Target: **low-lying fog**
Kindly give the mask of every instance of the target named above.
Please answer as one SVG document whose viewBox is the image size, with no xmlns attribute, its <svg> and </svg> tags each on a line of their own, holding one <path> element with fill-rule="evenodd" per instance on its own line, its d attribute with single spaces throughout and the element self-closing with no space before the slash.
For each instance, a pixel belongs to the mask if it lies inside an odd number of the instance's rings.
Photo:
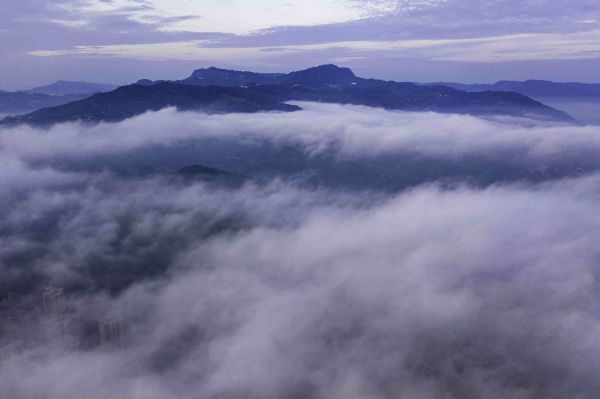
<svg viewBox="0 0 600 399">
<path fill-rule="evenodd" d="M 600 390 L 600 173 L 596 173 L 600 144 L 600 127 L 558 125 L 506 118 L 479 119 L 467 116 L 395 112 L 359 107 L 304 103 L 305 110 L 289 114 L 209 115 L 162 110 L 119 123 L 86 127 L 76 124 L 60 125 L 46 131 L 23 127 L 0 131 L 0 317 L 0 397 L 55 398 L 131 397 L 136 398 L 590 398 Z M 189 164 L 201 164 L 248 175 L 248 181 L 238 188 L 175 177 L 172 171 Z M 77 331 L 67 334 L 45 315 L 40 292 L 48 285 L 65 289 L 65 312 L 76 316 Z M 120 344 L 101 346 L 97 318 L 116 313 L 124 320 Z"/>
<path fill-rule="evenodd" d="M 247 115 L 209 115 L 194 113 L 178 113 L 173 108 L 147 114 L 116 124 L 103 124 L 93 127 L 83 127 L 77 124 L 58 125 L 47 131 L 24 127 L 6 130 L 0 139 L 5 153 L 5 170 L 15 170 L 22 161 L 36 169 L 37 174 L 49 167 L 64 172 L 96 172 L 107 169 L 121 176 L 143 176 L 192 164 L 201 164 L 268 180 L 274 177 L 298 180 L 305 186 L 394 192 L 433 180 L 447 182 L 466 181 L 482 187 L 501 181 L 540 181 L 597 170 L 599 148 L 598 127 L 545 123 L 507 117 L 480 119 L 471 116 L 396 112 L 357 106 L 300 103 L 306 110 L 293 113 L 267 113 Z M 30 179 L 17 179 L 18 184 L 30 184 Z"/>
</svg>

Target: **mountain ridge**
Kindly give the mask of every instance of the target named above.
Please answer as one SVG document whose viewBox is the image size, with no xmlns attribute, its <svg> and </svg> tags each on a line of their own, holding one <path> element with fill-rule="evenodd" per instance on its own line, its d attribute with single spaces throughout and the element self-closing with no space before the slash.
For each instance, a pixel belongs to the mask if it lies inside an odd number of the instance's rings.
<svg viewBox="0 0 600 399">
<path fill-rule="evenodd" d="M 26 90 L 18 90 L 21 92 L 33 94 L 64 95 L 91 94 L 98 92 L 105 92 L 112 91 L 120 86 L 108 84 L 93 83 L 74 81 L 57 80 L 57 81 L 49 85 L 41 86 Z"/>
<path fill-rule="evenodd" d="M 596 98 L 600 99 L 600 84 L 592 84 L 572 82 L 562 83 L 543 80 L 531 80 L 522 81 L 511 81 L 505 80 L 499 81 L 493 84 L 464 84 L 449 82 L 418 83 L 422 86 L 445 86 L 469 92 L 498 91 L 511 91 L 528 96 L 537 97 L 565 97 L 569 98 L 573 97 L 590 98 Z"/>
<path fill-rule="evenodd" d="M 46 108 L 24 115 L 4 119 L 0 125 L 12 125 L 20 123 L 43 125 L 77 120 L 89 122 L 116 122 L 149 111 L 156 111 L 171 105 L 183 110 L 199 110 L 207 112 L 235 112 L 292 111 L 300 108 L 285 103 L 291 101 L 307 101 L 361 105 L 393 110 L 424 111 L 480 115 L 507 115 L 573 123 L 578 123 L 567 114 L 517 93 L 500 91 L 470 92 L 458 90 L 445 86 L 421 86 L 408 82 L 398 82 L 359 78 L 350 69 L 328 64 L 286 74 L 261 74 L 212 68 L 195 70 L 190 78 L 173 82 L 165 81 L 157 83 L 145 80 L 141 83 L 121 87 L 111 92 L 96 94 L 84 100 L 52 108 Z M 204 86 L 205 80 L 200 77 L 209 77 L 211 81 L 226 82 L 221 85 Z M 259 78 L 272 83 L 247 82 Z"/>
<path fill-rule="evenodd" d="M 123 86 L 111 92 L 99 93 L 82 100 L 55 107 L 44 108 L 31 113 L 14 117 L 6 117 L 0 124 L 7 126 L 23 123 L 42 126 L 49 126 L 55 123 L 60 123 L 72 121 L 79 121 L 91 123 L 106 122 L 117 122 L 150 111 L 155 111 L 172 106 L 184 111 L 199 110 L 211 113 L 235 112 L 246 113 L 262 111 L 293 111 L 301 109 L 296 106 L 281 103 L 264 96 L 250 95 L 242 88 L 213 86 L 206 87 L 186 85 L 164 82 L 152 86 L 134 85 Z"/>
<path fill-rule="evenodd" d="M 21 92 L 16 92 L 0 91 L 0 113 L 9 114 L 14 114 L 32 112 L 42 108 L 58 106 L 84 99 L 90 96 L 91 94 L 70 95 L 58 96 L 39 93 L 32 94 Z"/>
</svg>

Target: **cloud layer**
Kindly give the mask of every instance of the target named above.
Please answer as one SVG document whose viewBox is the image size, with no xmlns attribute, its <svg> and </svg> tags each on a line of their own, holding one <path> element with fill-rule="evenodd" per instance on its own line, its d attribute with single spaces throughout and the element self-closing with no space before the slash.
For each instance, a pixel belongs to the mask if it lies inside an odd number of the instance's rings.
<svg viewBox="0 0 600 399">
<path fill-rule="evenodd" d="M 332 104 L 298 103 L 304 110 L 293 113 L 275 113 L 212 115 L 191 112 L 183 113 L 170 109 L 152 112 L 115 124 L 84 125 L 73 123 L 58 125 L 46 130 L 23 126 L 3 130 L 0 139 L 4 172 L 0 183 L 5 193 L 37 186 L 73 183 L 82 180 L 81 172 L 117 168 L 127 173 L 134 169 L 151 171 L 166 167 L 171 169 L 197 163 L 257 177 L 314 178 L 310 184 L 336 186 L 337 181 L 347 188 L 387 188 L 394 191 L 435 179 L 467 180 L 484 186 L 499 181 L 530 180 L 536 181 L 595 170 L 600 147 L 598 126 L 576 126 L 508 117 L 478 118 L 466 115 L 395 112 L 358 106 L 344 106 Z"/>
<path fill-rule="evenodd" d="M 23 161 L 32 161 L 60 157 L 84 158 L 98 154 L 124 154 L 137 149 L 150 146 L 171 146 L 189 140 L 223 139 L 249 143 L 267 141 L 280 145 L 297 144 L 308 154 L 314 155 L 333 150 L 339 158 L 354 158 L 399 153 L 412 153 L 429 157 L 452 158 L 481 155 L 493 158 L 513 153 L 515 161 L 536 162 L 553 158 L 575 160 L 584 153 L 596 154 L 600 149 L 599 126 L 577 126 L 499 116 L 483 119 L 467 115 L 397 112 L 359 106 L 297 102 L 304 110 L 292 113 L 261 113 L 250 115 L 231 114 L 213 115 L 191 112 L 182 113 L 173 108 L 144 114 L 117 124 L 103 123 L 93 127 L 77 124 L 63 124 L 44 130 L 23 126 L 4 130 L 0 139 L 3 151 Z"/>
<path fill-rule="evenodd" d="M 255 145 L 266 140 L 283 147 L 294 144 L 314 158 L 325 152 L 341 160 L 377 159 L 392 154 L 416 154 L 422 158 L 455 160 L 476 155 L 489 160 L 505 159 L 510 164 L 568 163 L 597 154 L 596 127 L 576 127 L 508 119 L 483 120 L 465 116 L 392 112 L 358 107 L 302 104 L 307 110 L 290 114 L 208 115 L 162 110 L 119 123 L 87 127 L 68 123 L 44 132 L 25 127 L 0 131 L 0 150 L 4 164 L 0 217 L 0 289 L 17 293 L 17 303 L 32 303 L 31 311 L 5 313 L 12 305 L 2 302 L 0 311 L 15 318 L 0 324 L 0 346 L 18 340 L 34 340 L 38 344 L 0 360 L 0 396 L 36 398 L 101 398 L 112 395 L 143 398 L 345 398 L 488 398 L 591 397 L 600 388 L 599 289 L 600 174 L 590 174 L 542 183 L 496 184 L 480 190 L 461 183 L 448 188 L 434 182 L 393 194 L 305 188 L 278 179 L 233 189 L 161 175 L 140 179 L 119 179 L 107 172 L 80 172 L 54 168 L 56 161 L 111 155 L 126 158 L 137 149 L 152 146 L 165 150 L 177 143 L 223 139 Z M 84 330 L 81 350 L 65 351 L 40 314 L 39 288 L 49 283 L 67 289 L 67 309 L 79 316 Z M 99 346 L 96 319 L 113 310 L 124 316 L 126 340 L 121 347 L 103 351 Z"/>
<path fill-rule="evenodd" d="M 109 353 L 93 347 L 84 352 L 62 352 L 42 346 L 2 361 L 0 392 L 9 397 L 103 397 L 115 391 L 131 397 L 344 397 L 528 397 L 551 396 L 587 397 L 598 389 L 598 335 L 597 244 L 600 222 L 597 202 L 600 179 L 596 176 L 533 188 L 507 187 L 477 191 L 463 188 L 448 192 L 429 186 L 394 197 L 359 205 L 325 192 L 305 192 L 284 186 L 243 190 L 234 194 L 194 186 L 174 192 L 156 181 L 98 193 L 98 188 L 43 196 L 32 194 L 12 210 L 12 223 L 26 233 L 45 233 L 34 225 L 58 218 L 47 240 L 14 233 L 3 245 L 4 251 L 37 240 L 36 268 L 56 278 L 55 283 L 88 275 L 87 287 L 107 278 L 135 273 L 141 281 L 110 300 L 102 294 L 79 296 L 72 305 L 92 319 L 113 308 L 125 314 L 127 346 Z M 169 276 L 143 282 L 161 260 Z"/>
</svg>

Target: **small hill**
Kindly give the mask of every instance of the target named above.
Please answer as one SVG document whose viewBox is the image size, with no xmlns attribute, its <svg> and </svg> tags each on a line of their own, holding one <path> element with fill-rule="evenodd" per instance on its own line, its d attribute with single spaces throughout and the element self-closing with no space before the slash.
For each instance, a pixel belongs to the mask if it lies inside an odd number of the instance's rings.
<svg viewBox="0 0 600 399">
<path fill-rule="evenodd" d="M 221 187 L 238 188 L 251 179 L 247 176 L 201 165 L 189 165 L 178 170 L 175 175 L 183 178 L 183 182 L 196 182 L 200 181 L 217 185 Z"/>
<path fill-rule="evenodd" d="M 189 165 L 191 166 L 186 166 L 178 170 L 176 173 L 181 176 L 194 176 L 203 175 L 215 177 L 216 176 L 221 176 L 226 175 L 229 173 L 222 170 L 201 165 Z"/>
<path fill-rule="evenodd" d="M 154 81 L 147 79 L 140 79 L 134 84 L 146 86 L 150 86 L 155 84 L 164 82 L 164 80 L 160 80 Z"/>
</svg>

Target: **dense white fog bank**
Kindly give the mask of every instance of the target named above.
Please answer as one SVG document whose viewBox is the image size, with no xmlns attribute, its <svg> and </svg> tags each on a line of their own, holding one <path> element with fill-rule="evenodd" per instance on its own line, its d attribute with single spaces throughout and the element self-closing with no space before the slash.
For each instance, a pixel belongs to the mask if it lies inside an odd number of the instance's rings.
<svg viewBox="0 0 600 399">
<path fill-rule="evenodd" d="M 44 275 L 55 285 L 83 284 L 69 295 L 69 307 L 82 317 L 92 320 L 111 310 L 119 310 L 125 321 L 125 344 L 107 351 L 93 345 L 78 351 L 62 351 L 50 341 L 6 358 L 0 364 L 0 396 L 36 398 L 102 398 L 108 396 L 148 398 L 265 398 L 363 398 L 487 398 L 592 397 L 600 388 L 600 292 L 599 287 L 600 175 L 533 186 L 502 186 L 479 190 L 460 188 L 450 191 L 427 185 L 389 198 L 302 190 L 278 182 L 261 188 L 250 185 L 238 190 L 220 190 L 201 184 L 177 186 L 156 178 L 139 182 L 94 182 L 68 189 L 29 192 L 2 214 L 2 259 L 18 263 L 20 252 L 34 268 L 29 271 Z M 106 278 L 136 271 L 139 277 L 110 296 Z M 8 328 L 18 337 L 39 335 L 42 324 Z M 148 268 L 155 267 L 163 253 L 166 273 L 155 275 L 135 262 L 141 259 Z M 5 279 L 16 270 L 2 270 Z"/>
<path fill-rule="evenodd" d="M 159 166 L 161 150 L 188 140 L 222 138 L 249 146 L 266 140 L 282 147 L 292 142 L 312 157 L 326 152 L 341 160 L 409 153 L 432 159 L 458 159 L 472 155 L 541 167 L 547 162 L 573 162 L 588 157 L 593 163 L 600 152 L 599 127 L 567 126 L 504 118 L 480 119 L 468 116 L 394 112 L 350 106 L 302 104 L 305 110 L 288 114 L 210 115 L 162 110 L 119 123 L 94 125 L 64 124 L 43 131 L 24 126 L 0 131 L 0 398 L 279 398 L 283 399 L 376 398 L 591 398 L 600 390 L 600 174 L 595 173 L 539 183 L 497 183 L 482 189 L 461 182 L 451 185 L 435 182 L 392 193 L 309 188 L 283 180 L 253 181 L 231 188 L 165 173 L 134 179 L 117 178 L 109 172 L 56 168 L 62 160 L 112 155 L 129 163 L 132 151 L 153 145 Z M 65 288 L 65 312 L 73 314 L 80 329 L 68 335 L 43 311 L 41 293 L 46 285 Z M 122 315 L 122 344 L 101 347 L 98 317 Z"/>
<path fill-rule="evenodd" d="M 504 156 L 508 154 L 527 160 L 538 160 L 543 157 L 571 157 L 573 152 L 596 152 L 600 149 L 599 126 L 575 126 L 508 117 L 478 118 L 466 115 L 400 112 L 359 106 L 311 103 L 297 103 L 304 107 L 302 111 L 290 113 L 270 113 L 211 115 L 192 112 L 180 113 L 173 108 L 149 113 L 115 124 L 102 124 L 92 127 L 73 123 L 57 125 L 46 131 L 24 126 L 2 130 L 0 137 L 2 152 L 17 154 L 26 160 L 59 156 L 87 156 L 95 154 L 122 153 L 145 146 L 154 145 L 167 146 L 182 140 L 209 138 L 231 138 L 249 141 L 266 139 L 278 143 L 299 143 L 311 154 L 334 150 L 344 157 L 371 156 L 401 152 L 408 152 L 437 157 L 458 157 L 468 155 Z"/>
</svg>

